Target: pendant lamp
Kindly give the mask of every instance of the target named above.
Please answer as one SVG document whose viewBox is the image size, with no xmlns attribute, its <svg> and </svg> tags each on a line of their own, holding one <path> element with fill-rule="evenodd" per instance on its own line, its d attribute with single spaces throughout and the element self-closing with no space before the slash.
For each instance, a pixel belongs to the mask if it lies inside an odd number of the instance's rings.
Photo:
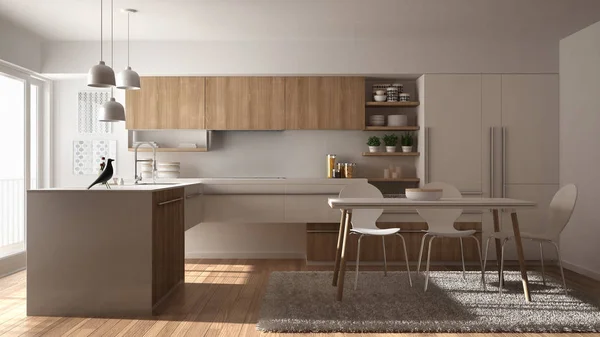
<svg viewBox="0 0 600 337">
<path fill-rule="evenodd" d="M 115 100 L 114 95 L 114 90 L 111 86 L 111 99 L 103 105 L 103 106 L 100 110 L 99 117 L 99 121 L 106 122 L 112 122 L 125 121 L 125 114 L 124 107 L 120 103 Z M 111 65 L 115 66 L 114 65 L 114 14 L 113 10 L 114 0 L 111 0 Z"/>
<path fill-rule="evenodd" d="M 91 87 L 97 87 L 102 88 L 111 87 L 115 86 L 115 75 L 113 69 L 105 64 L 103 60 L 103 20 L 103 0 L 100 0 L 100 59 L 99 63 L 91 68 L 88 72 L 88 78 L 87 85 Z"/>
<path fill-rule="evenodd" d="M 137 72 L 133 71 L 130 66 L 130 14 L 138 12 L 134 9 L 122 9 L 122 13 L 123 12 L 127 13 L 127 31 L 128 35 L 127 42 L 127 68 L 119 73 L 118 72 L 117 79 L 117 89 L 134 90 L 138 90 L 141 88 L 140 81 L 140 77 Z"/>
</svg>

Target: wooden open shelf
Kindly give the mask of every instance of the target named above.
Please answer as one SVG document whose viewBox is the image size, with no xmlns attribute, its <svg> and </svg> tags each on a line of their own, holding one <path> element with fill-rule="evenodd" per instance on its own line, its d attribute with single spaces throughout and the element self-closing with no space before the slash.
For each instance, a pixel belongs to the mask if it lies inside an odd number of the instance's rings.
<svg viewBox="0 0 600 337">
<path fill-rule="evenodd" d="M 156 152 L 207 152 L 207 148 L 158 148 L 157 147 Z M 139 149 L 138 147 L 138 152 L 152 152 L 152 148 L 144 147 L 145 148 L 140 147 Z M 129 152 L 134 152 L 134 148 L 128 148 Z"/>
<path fill-rule="evenodd" d="M 364 130 L 367 131 L 417 131 L 421 128 L 418 126 L 366 126 Z"/>
<path fill-rule="evenodd" d="M 364 152 L 363 151 L 362 156 L 418 156 L 421 154 L 418 152 Z"/>
<path fill-rule="evenodd" d="M 416 183 L 420 182 L 420 178 L 415 178 L 417 177 L 413 178 L 398 178 L 394 179 L 390 178 L 367 178 L 369 182 L 409 182 Z"/>
<path fill-rule="evenodd" d="M 407 102 L 366 102 L 366 107 L 415 107 L 420 105 L 420 101 L 411 101 Z"/>
</svg>

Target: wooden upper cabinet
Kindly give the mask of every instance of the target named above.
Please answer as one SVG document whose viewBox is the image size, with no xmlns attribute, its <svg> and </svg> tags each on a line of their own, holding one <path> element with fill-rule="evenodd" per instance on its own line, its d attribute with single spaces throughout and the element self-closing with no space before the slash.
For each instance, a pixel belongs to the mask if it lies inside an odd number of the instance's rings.
<svg viewBox="0 0 600 337">
<path fill-rule="evenodd" d="M 210 130 L 283 130 L 285 126 L 285 89 L 284 78 L 280 77 L 211 77 L 206 79 L 206 128 Z"/>
<path fill-rule="evenodd" d="M 126 92 L 126 129 L 205 129 L 205 78 L 201 77 L 141 77 L 141 90 L 130 90 Z"/>
<path fill-rule="evenodd" d="M 300 129 L 363 130 L 365 123 L 365 81 L 363 77 L 287 77 L 286 81 L 285 100 L 286 122 L 286 129 Z"/>
</svg>

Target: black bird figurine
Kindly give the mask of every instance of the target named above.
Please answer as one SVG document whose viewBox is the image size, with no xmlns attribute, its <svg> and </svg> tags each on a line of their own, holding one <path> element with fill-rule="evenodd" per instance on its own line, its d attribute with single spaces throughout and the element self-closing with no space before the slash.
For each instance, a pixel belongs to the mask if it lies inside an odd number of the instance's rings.
<svg viewBox="0 0 600 337">
<path fill-rule="evenodd" d="M 95 185 L 100 183 L 105 184 L 108 189 L 110 189 L 108 182 L 112 177 L 113 175 L 113 168 L 111 163 L 115 160 L 109 158 L 107 161 L 105 169 L 102 172 L 98 177 L 87 189 L 89 189 Z"/>
</svg>

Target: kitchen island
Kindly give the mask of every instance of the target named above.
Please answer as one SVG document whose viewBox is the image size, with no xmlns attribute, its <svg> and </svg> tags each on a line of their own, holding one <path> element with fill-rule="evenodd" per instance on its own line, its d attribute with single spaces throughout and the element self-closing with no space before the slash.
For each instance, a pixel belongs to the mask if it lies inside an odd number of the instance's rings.
<svg viewBox="0 0 600 337">
<path fill-rule="evenodd" d="M 82 188 L 59 188 L 28 191 L 27 232 L 27 314 L 50 316 L 91 316 L 108 317 L 116 315 L 151 315 L 154 307 L 184 280 L 184 203 L 186 195 L 192 196 L 201 194 L 201 186 L 196 181 L 166 185 L 113 186 L 110 191 L 103 186 L 96 186 L 90 190 Z"/>
</svg>

